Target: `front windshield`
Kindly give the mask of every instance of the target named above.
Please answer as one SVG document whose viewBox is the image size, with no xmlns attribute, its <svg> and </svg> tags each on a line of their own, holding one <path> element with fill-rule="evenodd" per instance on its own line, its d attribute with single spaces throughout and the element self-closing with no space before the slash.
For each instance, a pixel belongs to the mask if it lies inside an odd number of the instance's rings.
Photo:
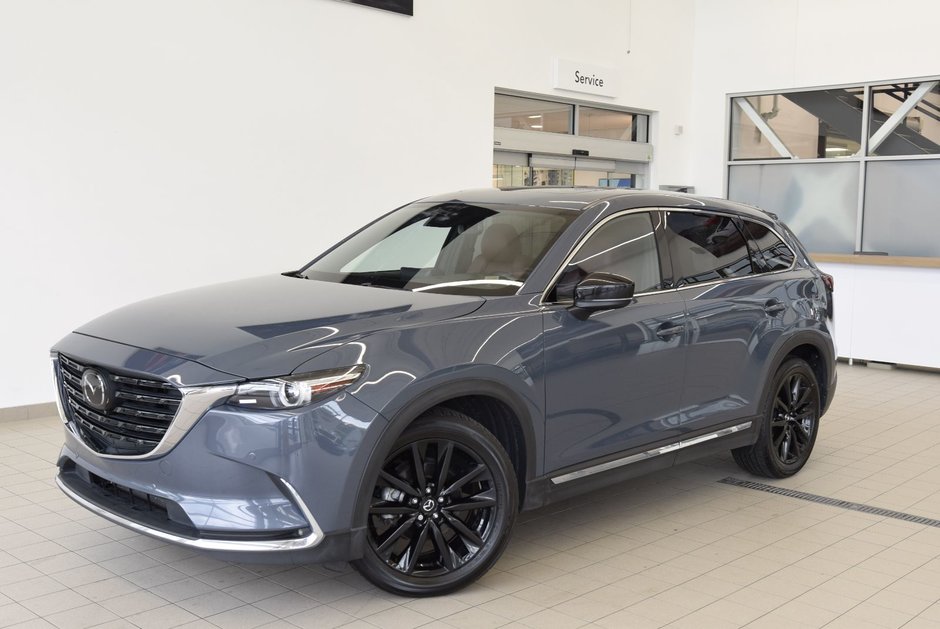
<svg viewBox="0 0 940 629">
<path fill-rule="evenodd" d="M 351 237 L 301 271 L 302 276 L 311 279 L 416 291 L 477 295 L 510 295 L 515 293 L 550 246 L 577 215 L 574 210 L 493 204 L 470 204 L 459 202 L 441 203 L 414 203 L 389 214 Z"/>
</svg>

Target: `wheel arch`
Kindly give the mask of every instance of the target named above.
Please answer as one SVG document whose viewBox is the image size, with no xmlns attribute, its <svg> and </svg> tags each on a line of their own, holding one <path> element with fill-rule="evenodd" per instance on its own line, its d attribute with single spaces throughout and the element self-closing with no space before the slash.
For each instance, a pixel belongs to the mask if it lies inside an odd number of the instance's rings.
<svg viewBox="0 0 940 629">
<path fill-rule="evenodd" d="M 434 378 L 422 384 L 418 393 L 411 386 L 380 411 L 389 421 L 372 451 L 358 483 L 357 493 L 359 497 L 355 514 L 355 523 L 364 522 L 368 506 L 366 498 L 370 484 L 377 475 L 380 467 L 405 429 L 420 417 L 436 407 L 444 407 L 466 414 L 489 430 L 507 451 L 517 476 L 520 506 L 524 503 L 527 481 L 536 476 L 538 439 L 535 421 L 539 411 L 533 403 L 490 374 L 479 373 L 473 376 L 454 374 L 445 380 Z"/>
<path fill-rule="evenodd" d="M 774 358 L 764 379 L 765 385 L 764 395 L 773 376 L 784 362 L 791 357 L 797 357 L 807 362 L 815 375 L 820 389 L 821 406 L 823 414 L 828 407 L 832 396 L 832 387 L 835 364 L 835 357 L 830 339 L 820 332 L 812 331 L 805 331 L 783 339 L 774 353 Z M 767 399 L 763 395 L 761 399 Z"/>
</svg>

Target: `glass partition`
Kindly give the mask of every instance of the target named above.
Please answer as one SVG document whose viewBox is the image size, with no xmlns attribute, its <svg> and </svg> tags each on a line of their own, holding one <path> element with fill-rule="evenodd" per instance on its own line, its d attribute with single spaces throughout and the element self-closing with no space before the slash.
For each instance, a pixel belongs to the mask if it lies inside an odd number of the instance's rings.
<svg viewBox="0 0 940 629">
<path fill-rule="evenodd" d="M 493 186 L 498 188 L 511 187 L 521 187 L 529 185 L 530 171 L 529 166 L 522 166 L 506 164 L 494 164 L 492 177 L 493 181 Z"/>
<path fill-rule="evenodd" d="M 940 160 L 870 161 L 867 166 L 862 244 L 864 251 L 884 252 L 892 255 L 940 257 Z"/>
<path fill-rule="evenodd" d="M 858 183 L 859 172 L 857 164 L 836 162 L 803 164 L 789 162 L 777 164 L 734 165 L 730 168 L 728 198 L 760 207 L 777 214 L 796 234 L 810 252 L 851 253 L 855 250 Z"/>
</svg>

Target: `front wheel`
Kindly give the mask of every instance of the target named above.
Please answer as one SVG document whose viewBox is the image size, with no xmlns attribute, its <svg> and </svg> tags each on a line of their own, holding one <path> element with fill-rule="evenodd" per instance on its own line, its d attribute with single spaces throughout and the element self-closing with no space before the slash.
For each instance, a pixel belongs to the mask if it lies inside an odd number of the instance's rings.
<svg viewBox="0 0 940 629">
<path fill-rule="evenodd" d="M 773 378 L 769 392 L 770 396 L 765 402 L 757 442 L 751 446 L 732 450 L 733 457 L 740 467 L 756 475 L 774 478 L 783 478 L 793 475 L 802 468 L 810 457 L 817 435 L 821 408 L 819 386 L 814 372 L 804 360 L 797 358 L 790 358 L 782 364 Z"/>
<path fill-rule="evenodd" d="M 514 471 L 504 448 L 484 427 L 467 416 L 448 409 L 436 409 L 407 428 L 385 460 L 371 488 L 366 519 L 368 545 L 363 558 L 354 562 L 355 567 L 372 583 L 390 592 L 408 596 L 429 596 L 447 593 L 471 583 L 491 567 L 503 551 L 518 508 L 518 493 Z"/>
</svg>

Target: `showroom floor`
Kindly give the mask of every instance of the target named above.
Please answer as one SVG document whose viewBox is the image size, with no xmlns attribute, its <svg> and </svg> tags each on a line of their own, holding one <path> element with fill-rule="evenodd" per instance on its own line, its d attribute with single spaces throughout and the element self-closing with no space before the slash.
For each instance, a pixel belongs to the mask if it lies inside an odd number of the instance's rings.
<svg viewBox="0 0 940 629">
<path fill-rule="evenodd" d="M 0 423 L 0 627 L 291 627 L 412 627 L 421 625 L 467 627 L 623 627 L 940 627 L 940 374 L 839 365 L 839 392 L 822 426 L 813 459 L 797 477 L 756 487 L 718 482 L 727 478 L 764 483 L 740 471 L 728 456 L 713 457 L 523 515 L 503 559 L 479 583 L 448 597 L 415 600 L 391 597 L 371 587 L 347 566 L 265 567 L 218 562 L 116 527 L 76 506 L 55 488 L 52 479 L 62 428 L 57 418 Z M 769 493 L 772 488 L 794 489 L 798 496 Z"/>
</svg>

